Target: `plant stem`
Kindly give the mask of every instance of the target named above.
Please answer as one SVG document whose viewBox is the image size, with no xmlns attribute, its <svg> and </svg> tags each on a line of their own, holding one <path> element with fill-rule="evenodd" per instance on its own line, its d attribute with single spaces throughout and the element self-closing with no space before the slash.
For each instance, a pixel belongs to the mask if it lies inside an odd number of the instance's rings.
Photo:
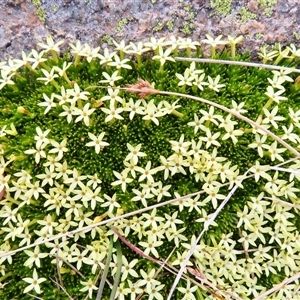
<svg viewBox="0 0 300 300">
<path fill-rule="evenodd" d="M 224 106 L 209 100 L 191 95 L 174 92 L 161 91 L 155 90 L 157 95 L 158 94 L 165 95 L 169 95 L 188 98 L 191 99 L 213 106 L 226 112 L 231 114 L 240 119 L 248 123 L 253 126 L 258 127 L 258 128 L 266 133 L 275 140 L 289 150 L 296 156 L 300 158 L 300 153 L 287 143 L 276 135 L 267 129 L 263 127 L 259 124 L 248 118 Z"/>
<path fill-rule="evenodd" d="M 223 64 L 235 65 L 251 67 L 263 68 L 275 70 L 292 70 L 296 73 L 300 73 L 300 69 L 297 69 L 288 67 L 278 66 L 260 63 L 243 62 L 239 61 L 223 60 L 214 59 L 198 58 L 175 57 L 174 57 L 174 59 L 178 61 L 182 61 L 206 63 L 210 63 Z"/>
</svg>

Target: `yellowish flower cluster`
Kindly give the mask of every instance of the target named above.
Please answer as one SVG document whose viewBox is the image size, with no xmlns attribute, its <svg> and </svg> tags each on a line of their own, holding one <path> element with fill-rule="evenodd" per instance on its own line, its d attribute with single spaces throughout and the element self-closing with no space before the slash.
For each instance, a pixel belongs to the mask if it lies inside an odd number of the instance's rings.
<svg viewBox="0 0 300 300">
<path fill-rule="evenodd" d="M 55 289 L 50 279 L 57 276 L 57 295 L 94 299 L 100 283 L 100 274 L 108 268 L 111 277 L 116 278 L 122 260 L 116 299 L 134 299 L 145 296 L 149 299 L 165 299 L 175 277 L 161 275 L 157 263 L 166 264 L 168 272 L 178 273 L 177 267 L 187 270 L 176 291 L 183 299 L 215 299 L 214 294 L 232 299 L 253 299 L 266 291 L 268 287 L 296 274 L 300 265 L 299 210 L 299 156 L 296 160 L 285 146 L 284 141 L 297 151 L 300 143 L 300 110 L 296 107 L 299 94 L 293 78 L 295 69 L 280 67 L 274 71 L 257 70 L 252 73 L 243 67 L 231 66 L 224 70 L 219 65 L 209 66 L 195 62 L 189 64 L 176 61 L 176 55 L 181 54 L 191 58 L 194 53 L 201 53 L 201 43 L 182 38 L 169 40 L 152 38 L 149 42 L 135 44 L 115 43 L 115 51 L 93 49 L 88 45 L 70 44 L 73 60 L 58 56 L 61 42 L 56 43 L 49 37 L 40 52 L 22 53 L 22 60 L 13 59 L 1 64 L 0 90 L 3 94 L 0 104 L 0 113 L 4 121 L 0 121 L 0 222 L 1 226 L 0 253 L 0 281 L 4 299 L 41 294 L 47 299 L 49 291 Z M 217 108 L 182 98 L 164 97 L 158 93 L 145 99 L 137 99 L 138 95 L 130 95 L 124 86 L 142 76 L 150 82 L 148 86 L 162 90 L 179 91 L 195 97 L 200 94 L 228 108 L 226 113 Z M 299 50 L 292 46 L 282 51 L 280 47 L 269 52 L 265 47 L 260 55 L 265 62 L 274 59 L 275 66 L 286 59 L 292 62 L 299 57 Z M 242 40 L 228 37 L 228 41 L 208 37 L 202 43 L 211 44 L 211 57 L 217 57 L 216 49 L 218 45 L 231 45 L 230 58 L 236 58 L 235 45 Z M 116 230 L 127 241 L 120 259 L 115 245 L 111 261 L 106 262 L 111 241 L 117 242 Z M 279 289 L 272 299 L 294 298 L 298 280 Z M 244 114 L 255 120 L 255 125 L 238 118 Z M 196 245 L 197 234 L 206 231 L 204 238 Z M 190 249 L 194 248 L 193 257 L 184 265 Z M 150 60 L 142 55 L 149 51 L 154 52 Z M 268 131 L 273 131 L 279 140 L 272 140 Z M 16 295 L 15 283 L 23 293 Z M 222 204 L 226 205 L 221 212 L 215 213 Z M 97 224 L 107 217 L 108 222 Z"/>
</svg>

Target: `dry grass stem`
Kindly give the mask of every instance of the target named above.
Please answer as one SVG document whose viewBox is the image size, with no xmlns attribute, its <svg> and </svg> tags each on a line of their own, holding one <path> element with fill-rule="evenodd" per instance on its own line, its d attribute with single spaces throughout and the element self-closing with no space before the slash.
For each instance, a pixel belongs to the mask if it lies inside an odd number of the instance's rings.
<svg viewBox="0 0 300 300">
<path fill-rule="evenodd" d="M 185 269 L 190 258 L 193 254 L 193 253 L 201 238 L 205 231 L 207 231 L 209 227 L 213 222 L 227 203 L 238 188 L 239 188 L 240 184 L 245 178 L 242 179 L 237 182 L 220 205 L 212 215 L 208 222 L 204 223 L 204 227 L 202 231 L 194 243 L 191 247 L 185 259 L 182 264 L 178 273 L 176 277 L 169 293 L 167 300 L 171 300 L 172 294 L 173 294 L 178 283 Z M 249 170 L 244 174 L 244 175 L 248 175 Z"/>
<path fill-rule="evenodd" d="M 55 255 L 56 257 L 56 262 L 58 277 L 60 285 L 63 287 L 63 283 L 60 270 L 59 264 L 59 260 L 58 253 L 60 249 L 59 246 L 58 248 Z"/>
<path fill-rule="evenodd" d="M 168 95 L 172 95 L 176 96 L 189 98 L 195 100 L 199 102 L 202 102 L 215 107 L 233 115 L 238 118 L 248 123 L 254 127 L 256 127 L 263 131 L 283 146 L 289 150 L 296 156 L 300 159 L 300 153 L 296 150 L 290 145 L 273 133 L 269 130 L 252 120 L 228 108 L 224 106 L 209 100 L 203 98 L 197 97 L 190 95 L 174 92 L 169 92 L 161 91 L 160 94 Z"/>
<path fill-rule="evenodd" d="M 163 262 L 155 273 L 153 277 L 153 279 L 155 279 L 161 271 L 164 268 L 168 261 L 169 260 L 176 249 L 177 247 L 175 246 L 172 250 L 168 256 L 164 261 L 163 259 Z M 139 300 L 143 297 L 144 293 L 143 293 L 139 295 L 138 296 L 135 300 Z"/>
<path fill-rule="evenodd" d="M 152 210 L 152 209 L 161 207 L 170 204 L 177 202 L 181 200 L 199 195 L 203 194 L 205 192 L 202 190 L 197 192 L 196 192 L 182 196 L 178 198 L 174 198 L 160 203 L 137 210 L 126 214 L 117 216 L 100 222 L 94 223 L 90 225 L 64 233 L 53 236 L 20 248 L 4 253 L 0 254 L 0 258 L 7 256 L 14 255 L 14 254 L 48 242 L 54 241 L 54 240 L 67 237 L 83 231 L 87 230 L 116 221 L 120 219 L 126 218 L 138 214 Z M 281 166 L 290 162 L 296 160 L 296 157 L 286 162 L 282 162 L 276 166 Z M 252 175 L 243 176 L 243 180 L 254 177 L 254 174 L 250 174 Z M 229 185 L 231 183 L 225 183 L 220 186 L 224 187 Z M 266 172 L 271 170 L 274 166 L 267 168 Z M 63 258 L 58 257 L 61 259 Z"/>
<path fill-rule="evenodd" d="M 141 256 L 160 265 L 160 268 L 155 274 L 155 277 L 161 268 L 165 269 L 169 272 L 175 275 L 177 275 L 179 271 L 178 269 L 177 269 L 173 266 L 167 263 L 168 258 L 165 260 L 161 260 L 151 257 L 147 255 L 141 250 L 137 247 L 131 244 L 126 238 L 121 235 L 115 227 L 112 227 L 113 231 L 116 233 L 123 243 L 125 243 L 128 247 Z M 190 280 L 192 282 L 203 289 L 211 293 L 213 293 L 210 289 L 203 284 L 201 284 L 197 281 L 196 281 L 184 274 L 183 274 L 182 278 L 186 280 Z M 206 280 L 205 283 L 207 285 L 214 290 L 219 292 L 224 296 L 226 296 L 227 291 L 223 291 L 213 285 L 213 284 Z M 174 248 L 171 253 L 171 255 L 174 250 Z M 241 299 L 237 298 L 235 298 L 239 300 Z M 139 299 L 138 297 L 136 300 Z"/>
<path fill-rule="evenodd" d="M 199 58 L 192 58 L 178 57 L 174 57 L 175 60 L 180 61 L 196 62 L 205 63 L 225 64 L 230 65 L 236 65 L 250 67 L 262 68 L 274 70 L 290 70 L 296 73 L 300 73 L 300 69 L 291 68 L 287 67 L 273 65 L 258 63 L 244 62 L 240 61 L 222 60 L 215 59 Z"/>
<path fill-rule="evenodd" d="M 238 113 L 237 112 L 222 105 L 209 100 L 203 98 L 181 93 L 176 92 L 160 91 L 153 88 L 150 83 L 139 78 L 137 84 L 126 85 L 126 88 L 114 87 L 109 88 L 116 88 L 124 90 L 128 92 L 137 94 L 141 99 L 151 94 L 169 95 L 187 98 L 213 106 L 230 114 L 248 123 L 254 127 L 256 127 L 271 137 L 287 149 L 291 151 L 294 155 L 300 158 L 300 153 L 290 145 L 269 130 L 262 126 L 256 122 Z M 88 88 L 108 88 L 108 86 L 91 86 Z"/>
<path fill-rule="evenodd" d="M 66 264 L 72 269 L 79 275 L 83 278 L 85 278 L 85 276 L 71 264 L 65 260 L 61 257 L 56 254 L 56 257 L 61 260 Z"/>
<path fill-rule="evenodd" d="M 0 258 L 5 256 L 14 255 L 14 254 L 31 248 L 51 241 L 69 236 L 72 236 L 77 233 L 97 227 L 103 225 L 116 221 L 120 219 L 127 218 L 144 212 L 149 211 L 155 208 L 161 207 L 169 204 L 177 202 L 181 200 L 199 195 L 204 193 L 204 191 L 199 191 L 194 193 L 193 193 L 177 198 L 173 198 L 173 199 L 150 206 L 122 215 L 117 216 L 109 219 L 86 226 L 64 233 L 53 236 L 31 244 L 5 253 L 0 254 Z M 229 183 L 227 183 L 223 185 L 229 185 Z"/>
<path fill-rule="evenodd" d="M 262 198 L 265 199 L 273 201 L 280 203 L 285 206 L 291 207 L 296 209 L 300 209 L 300 205 L 293 204 L 282 200 L 277 198 L 265 197 Z"/>
<path fill-rule="evenodd" d="M 68 293 L 63 286 L 56 281 L 54 280 L 50 277 L 50 280 L 55 283 L 58 287 L 62 289 L 63 291 L 67 296 L 70 300 L 74 300 L 75 299 L 71 297 Z"/>
<path fill-rule="evenodd" d="M 29 293 L 27 293 L 27 294 L 35 299 L 41 300 L 45 300 L 44 299 L 36 296 Z M 51 279 L 51 278 L 50 277 L 50 279 Z"/>
<path fill-rule="evenodd" d="M 280 290 L 283 286 L 287 285 L 292 282 L 300 278 L 300 272 L 298 273 L 297 273 L 291 277 L 286 279 L 279 284 L 270 289 L 252 300 L 262 300 L 267 297 L 267 296 L 276 292 Z M 293 299 L 296 300 L 296 299 L 297 298 Z"/>
</svg>

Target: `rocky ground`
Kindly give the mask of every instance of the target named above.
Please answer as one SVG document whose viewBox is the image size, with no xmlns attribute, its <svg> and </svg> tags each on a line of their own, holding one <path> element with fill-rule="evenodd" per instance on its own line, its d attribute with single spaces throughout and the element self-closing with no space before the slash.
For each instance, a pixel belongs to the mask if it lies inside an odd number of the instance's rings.
<svg viewBox="0 0 300 300">
<path fill-rule="evenodd" d="M 47 35 L 52 35 L 55 41 L 63 39 L 73 43 L 78 39 L 93 46 L 100 45 L 104 48 L 111 44 L 112 39 L 119 41 L 123 39 L 127 42 L 146 41 L 152 36 L 180 36 L 185 37 L 189 36 L 196 40 L 204 39 L 206 33 L 215 36 L 222 34 L 235 36 L 244 35 L 243 50 L 249 50 L 255 53 L 264 43 L 271 44 L 278 42 L 285 44 L 295 43 L 297 47 L 300 40 L 300 9 L 299 0 L 201 0 L 182 0 L 176 1 L 170 0 L 58 0 L 1 0 L 0 5 L 0 61 L 12 57 L 19 57 L 22 50 L 27 52 L 36 47 L 37 42 L 43 41 Z"/>
</svg>

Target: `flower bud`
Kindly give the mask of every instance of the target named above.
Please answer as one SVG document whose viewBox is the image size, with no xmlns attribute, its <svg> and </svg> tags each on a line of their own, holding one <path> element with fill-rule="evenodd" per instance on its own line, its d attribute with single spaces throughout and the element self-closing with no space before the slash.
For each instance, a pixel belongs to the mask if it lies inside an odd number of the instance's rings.
<svg viewBox="0 0 300 300">
<path fill-rule="evenodd" d="M 21 106 L 17 108 L 17 111 L 22 114 L 27 115 L 31 114 L 30 113 L 29 111 L 24 108 L 24 107 Z"/>
<path fill-rule="evenodd" d="M 295 90 L 299 90 L 300 88 L 300 76 L 299 76 L 295 79 L 294 84 Z"/>
</svg>

